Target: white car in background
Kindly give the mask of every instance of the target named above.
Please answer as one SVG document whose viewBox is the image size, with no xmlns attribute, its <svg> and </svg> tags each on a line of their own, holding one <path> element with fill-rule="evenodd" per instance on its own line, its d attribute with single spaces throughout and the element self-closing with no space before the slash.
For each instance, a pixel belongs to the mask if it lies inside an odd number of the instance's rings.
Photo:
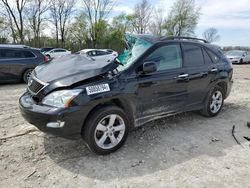
<svg viewBox="0 0 250 188">
<path fill-rule="evenodd" d="M 44 55 L 45 55 L 50 59 L 52 59 L 57 58 L 61 56 L 71 54 L 71 51 L 69 51 L 65 49 L 60 48 L 56 48 L 54 49 L 53 49 L 49 51 L 44 53 Z"/>
<path fill-rule="evenodd" d="M 108 62 L 112 61 L 114 59 L 118 56 L 118 53 L 112 50 L 108 49 L 84 49 L 80 51 L 80 54 L 85 54 L 95 60 L 102 60 Z"/>
<path fill-rule="evenodd" d="M 225 54 L 228 59 L 233 63 L 250 63 L 250 53 L 248 51 L 236 50 L 233 50 L 226 52 L 226 54 Z"/>
</svg>

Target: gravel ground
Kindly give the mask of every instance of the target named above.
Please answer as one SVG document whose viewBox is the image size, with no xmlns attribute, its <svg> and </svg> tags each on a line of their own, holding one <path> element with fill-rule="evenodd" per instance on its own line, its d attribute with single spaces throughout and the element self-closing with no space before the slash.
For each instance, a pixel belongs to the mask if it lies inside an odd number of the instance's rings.
<svg viewBox="0 0 250 188">
<path fill-rule="evenodd" d="M 250 129 L 246 125 L 250 118 L 250 65 L 236 65 L 234 69 L 234 85 L 230 97 L 225 101 L 225 105 L 221 113 L 216 118 L 205 118 L 196 113 L 186 113 L 152 122 L 130 133 L 124 147 L 118 151 L 107 156 L 98 156 L 91 153 L 81 140 L 71 141 L 40 132 L 21 117 L 18 106 L 18 98 L 25 90 L 25 85 L 21 84 L 0 86 L 0 187 L 126 187 L 225 187 L 250 187 L 250 142 L 246 141 L 242 136 L 250 136 Z M 235 127 L 235 135 L 242 145 L 236 143 L 231 134 L 233 124 Z"/>
</svg>

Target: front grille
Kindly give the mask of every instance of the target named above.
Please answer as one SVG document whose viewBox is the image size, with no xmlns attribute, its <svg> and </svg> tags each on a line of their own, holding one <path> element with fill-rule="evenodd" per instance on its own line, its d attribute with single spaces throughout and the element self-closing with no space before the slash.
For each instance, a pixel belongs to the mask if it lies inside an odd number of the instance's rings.
<svg viewBox="0 0 250 188">
<path fill-rule="evenodd" d="M 35 95 L 39 93 L 47 84 L 45 83 L 43 83 L 37 79 L 33 77 L 31 78 L 30 79 L 28 83 L 28 89 L 32 95 Z"/>
</svg>

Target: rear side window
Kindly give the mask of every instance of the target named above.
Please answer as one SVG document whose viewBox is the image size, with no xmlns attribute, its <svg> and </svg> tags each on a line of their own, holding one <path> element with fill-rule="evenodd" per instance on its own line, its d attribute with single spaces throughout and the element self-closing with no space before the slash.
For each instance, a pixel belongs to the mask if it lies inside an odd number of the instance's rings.
<svg viewBox="0 0 250 188">
<path fill-rule="evenodd" d="M 211 58 L 213 62 L 213 63 L 217 63 L 219 61 L 219 57 L 213 52 L 209 50 L 206 50 L 209 55 Z"/>
<path fill-rule="evenodd" d="M 91 56 L 96 56 L 97 55 L 96 51 L 91 51 L 87 53 Z"/>
<path fill-rule="evenodd" d="M 186 66 L 191 67 L 195 67 L 204 65 L 204 62 L 203 55 L 201 47 L 191 44 L 183 44 L 183 48 L 185 61 Z"/>
<path fill-rule="evenodd" d="M 66 52 L 66 51 L 62 49 L 57 49 L 59 50 L 54 50 L 54 52 Z"/>
<path fill-rule="evenodd" d="M 33 52 L 21 50 L 11 49 L 0 49 L 0 59 L 11 59 L 26 58 L 31 58 L 36 56 L 32 53 Z"/>
<path fill-rule="evenodd" d="M 26 58 L 32 58 L 36 56 L 31 52 L 29 51 L 23 51 L 25 59 Z"/>
<path fill-rule="evenodd" d="M 108 53 L 113 53 L 113 50 L 108 50 L 110 49 L 106 50 Z"/>
<path fill-rule="evenodd" d="M 161 71 L 166 70 L 180 68 L 182 67 L 182 57 L 181 52 L 180 45 L 166 45 L 168 46 L 164 46 L 160 47 L 153 52 L 145 61 L 153 61 L 157 63 L 157 71 Z"/>
<path fill-rule="evenodd" d="M 23 52 L 22 54 L 20 50 L 4 49 L 0 49 L 0 58 L 3 59 L 12 59 L 19 58 L 23 58 Z"/>
<path fill-rule="evenodd" d="M 97 56 L 106 55 L 109 53 L 102 51 L 95 51 L 97 52 Z"/>
</svg>

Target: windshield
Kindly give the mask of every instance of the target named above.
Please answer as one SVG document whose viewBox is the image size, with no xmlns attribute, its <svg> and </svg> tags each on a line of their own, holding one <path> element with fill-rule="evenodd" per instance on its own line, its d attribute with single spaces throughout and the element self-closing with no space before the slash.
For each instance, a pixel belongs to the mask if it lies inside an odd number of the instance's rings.
<svg viewBox="0 0 250 188">
<path fill-rule="evenodd" d="M 137 36 L 126 35 L 125 37 L 126 41 L 128 47 L 124 50 L 124 52 L 120 54 L 117 58 L 120 62 L 121 64 L 117 67 L 118 71 L 120 71 L 124 70 L 130 66 L 134 61 L 135 60 L 143 54 L 146 50 L 150 48 L 153 44 L 140 38 L 135 37 Z"/>
<path fill-rule="evenodd" d="M 236 56 L 242 56 L 244 52 L 245 51 L 229 51 L 225 54 L 227 55 Z"/>
</svg>

